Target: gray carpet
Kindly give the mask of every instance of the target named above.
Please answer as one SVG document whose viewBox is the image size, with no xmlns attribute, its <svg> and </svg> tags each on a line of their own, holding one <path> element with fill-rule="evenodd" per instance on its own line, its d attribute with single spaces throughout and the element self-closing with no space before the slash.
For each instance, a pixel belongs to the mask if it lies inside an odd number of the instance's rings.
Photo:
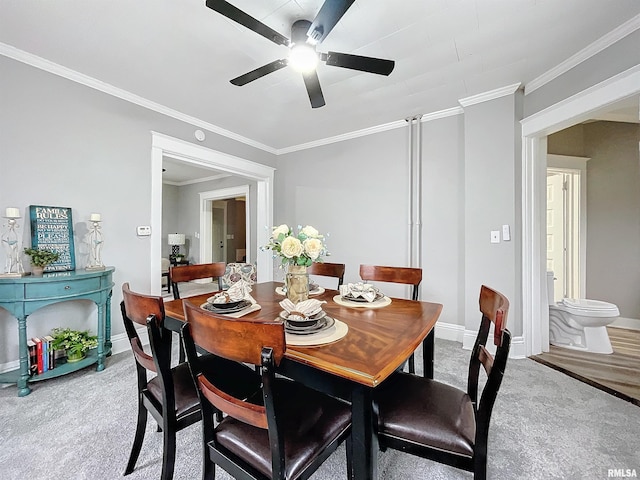
<svg viewBox="0 0 640 480">
<path fill-rule="evenodd" d="M 609 469 L 635 469 L 640 475 L 640 450 L 638 443 L 640 408 L 530 360 L 509 360 L 507 373 L 494 410 L 489 442 L 488 476 L 492 479 L 607 479 Z M 99 373 L 90 368 L 62 377 L 32 384 L 33 390 L 29 397 L 17 398 L 15 384 L 0 389 L 0 479 L 7 480 L 55 478 L 64 479 L 113 480 L 121 477 L 128 457 L 135 428 L 136 390 L 133 358 L 129 352 L 109 357 L 106 370 Z M 379 479 L 471 479 L 471 474 L 397 452 L 388 451 L 379 455 Z M 436 340 L 436 378 L 459 387 L 464 387 L 469 352 L 461 349 L 459 343 Z M 178 433 L 175 480 L 198 479 L 201 474 L 200 426 L 195 425 Z M 132 480 L 157 479 L 160 475 L 162 451 L 161 434 L 150 419 L 145 440 L 136 470 L 127 478 Z M 312 478 L 318 480 L 346 479 L 345 452 L 341 446 Z M 223 470 L 217 469 L 217 480 L 230 478 Z"/>
</svg>

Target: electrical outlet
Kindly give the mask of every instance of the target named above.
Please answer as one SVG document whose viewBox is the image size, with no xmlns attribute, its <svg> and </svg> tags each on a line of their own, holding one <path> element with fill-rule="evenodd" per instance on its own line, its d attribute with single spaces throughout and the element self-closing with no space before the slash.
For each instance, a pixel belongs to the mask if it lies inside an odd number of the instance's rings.
<svg viewBox="0 0 640 480">
<path fill-rule="evenodd" d="M 490 239 L 491 243 L 500 243 L 500 231 L 493 231 L 489 232 L 491 233 Z"/>
</svg>

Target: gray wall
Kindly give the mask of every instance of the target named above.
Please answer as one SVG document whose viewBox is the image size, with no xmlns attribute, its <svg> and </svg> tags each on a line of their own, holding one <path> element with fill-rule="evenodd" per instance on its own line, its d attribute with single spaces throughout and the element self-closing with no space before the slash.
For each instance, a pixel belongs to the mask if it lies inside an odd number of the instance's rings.
<svg viewBox="0 0 640 480">
<path fill-rule="evenodd" d="M 421 298 L 444 304 L 440 322 L 466 327 L 465 304 L 469 301 L 470 328 L 476 328 L 478 319 L 477 297 L 481 283 L 489 283 L 511 295 L 515 293 L 513 242 L 492 249 L 489 245 L 489 228 L 495 215 L 498 223 L 513 223 L 514 213 L 513 100 L 505 100 L 498 111 L 479 109 L 476 124 L 478 141 L 471 144 L 484 143 L 488 131 L 480 131 L 481 125 L 495 125 L 494 117 L 501 117 L 508 129 L 498 129 L 504 154 L 496 158 L 495 135 L 488 139 L 489 152 L 475 150 L 475 157 L 465 159 L 465 116 L 459 115 L 421 123 L 423 169 L 422 216 L 423 250 Z M 347 264 L 345 281 L 359 281 L 358 267 L 362 263 L 399 266 L 408 266 L 409 136 L 407 127 L 279 157 L 276 196 L 276 223 L 311 224 L 330 236 L 327 243 L 333 255 L 328 260 Z M 495 251 L 499 258 L 507 257 L 497 268 L 485 269 L 482 260 Z M 508 185 L 487 196 L 483 185 L 497 178 Z M 403 287 L 384 285 L 385 291 L 393 295 L 407 295 Z M 481 235 L 468 235 L 467 229 L 482 231 Z M 505 165 L 504 181 L 496 170 Z M 467 212 L 471 214 L 472 222 L 466 225 Z M 470 170 L 472 179 L 465 182 Z M 502 208 L 494 208 L 496 200 Z"/>
<path fill-rule="evenodd" d="M 520 153 L 516 148 L 516 138 L 520 138 L 520 131 L 516 123 L 520 94 L 481 103 L 465 108 L 465 164 L 464 181 L 465 203 L 465 256 L 466 320 L 467 330 L 476 331 L 479 325 L 478 300 L 480 286 L 484 284 L 499 291 L 508 297 L 511 305 L 509 327 L 514 335 L 522 335 L 520 308 L 521 265 L 518 244 L 521 240 L 516 223 L 518 200 L 521 196 L 518 166 L 521 162 Z M 511 232 L 511 240 L 498 243 L 490 243 L 490 232 L 498 230 L 502 238 L 502 225 L 509 225 Z"/>
<path fill-rule="evenodd" d="M 640 319 L 640 298 L 637 293 L 640 282 L 640 160 L 639 155 L 640 125 L 626 123 L 604 121 L 577 125 L 549 136 L 548 153 L 589 157 L 586 182 L 587 188 L 586 297 L 617 304 L 622 317 Z"/>
<path fill-rule="evenodd" d="M 359 281 L 359 264 L 366 263 L 407 266 L 408 222 L 408 131 L 404 129 L 395 129 L 378 134 L 279 156 L 275 184 L 275 224 L 286 223 L 291 226 L 311 225 L 327 236 L 326 243 L 331 254 L 327 261 L 346 264 L 345 282 Z"/>
<path fill-rule="evenodd" d="M 639 156 L 640 136 L 640 124 L 598 122 L 585 125 L 585 154 L 592 159 L 587 164 L 587 275 L 586 292 L 588 298 L 601 299 L 617 304 L 622 317 L 640 319 L 640 160 Z"/>
<path fill-rule="evenodd" d="M 104 238 L 103 260 L 106 264 L 115 266 L 112 326 L 112 333 L 116 335 L 124 332 L 119 312 L 122 282 L 128 281 L 135 290 L 150 291 L 150 239 L 136 237 L 136 225 L 150 225 L 151 191 L 151 131 L 156 131 L 191 142 L 195 127 L 13 60 L 0 56 L 0 143 L 2 150 L 0 157 L 0 208 L 18 207 L 25 213 L 29 205 L 36 204 L 72 207 L 74 224 L 87 221 L 91 212 L 102 213 Z M 44 308 L 30 316 L 28 324 L 29 337 L 48 334 L 51 328 L 61 325 L 82 328 L 95 328 L 95 307 L 89 302 L 70 302 Z M 271 166 L 276 163 L 273 155 L 211 133 L 204 143 L 207 147 Z M 4 309 L 0 309 L 0 365 L 17 359 L 17 323 Z M 29 233 L 24 231 L 25 245 L 29 245 Z M 75 237 L 76 249 L 83 239 Z M 0 262 L 4 263 L 4 252 L 0 252 Z"/>
</svg>

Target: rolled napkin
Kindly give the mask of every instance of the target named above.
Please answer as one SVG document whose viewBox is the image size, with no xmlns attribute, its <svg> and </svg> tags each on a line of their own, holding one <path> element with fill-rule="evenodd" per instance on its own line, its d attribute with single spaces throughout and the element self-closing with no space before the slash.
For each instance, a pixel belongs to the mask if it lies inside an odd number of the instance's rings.
<svg viewBox="0 0 640 480">
<path fill-rule="evenodd" d="M 244 280 L 240 280 L 235 283 L 226 291 L 216 293 L 215 295 L 206 300 L 213 304 L 221 304 L 241 301 L 244 299 L 254 301 L 249 292 L 253 291 L 249 283 Z"/>
<path fill-rule="evenodd" d="M 342 285 L 339 287 L 340 293 L 342 297 L 349 296 L 353 298 L 357 298 L 361 297 L 369 302 L 373 302 L 376 298 L 378 294 L 378 290 L 371 284 L 358 282 L 356 283 L 349 283 L 346 285 Z"/>
<path fill-rule="evenodd" d="M 294 304 L 290 299 L 285 299 L 278 304 L 289 314 L 288 320 L 304 320 L 318 313 L 322 310 L 322 304 L 326 303 L 326 301 L 322 301 L 315 299 L 310 299 Z"/>
</svg>

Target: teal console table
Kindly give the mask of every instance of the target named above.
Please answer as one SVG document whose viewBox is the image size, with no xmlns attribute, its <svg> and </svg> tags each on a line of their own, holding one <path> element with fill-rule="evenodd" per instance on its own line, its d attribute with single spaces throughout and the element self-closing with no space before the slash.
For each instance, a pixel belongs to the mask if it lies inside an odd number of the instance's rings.
<svg viewBox="0 0 640 480">
<path fill-rule="evenodd" d="M 20 365 L 18 369 L 0 374 L 0 383 L 17 383 L 19 396 L 25 396 L 30 393 L 29 382 L 53 378 L 97 363 L 96 371 L 102 371 L 105 367 L 105 359 L 111 350 L 111 299 L 113 283 L 112 278 L 114 267 L 107 267 L 103 270 L 93 271 L 80 270 L 65 272 L 56 272 L 45 274 L 41 277 L 28 276 L 15 278 L 0 278 L 0 306 L 9 311 L 18 321 L 19 359 Z M 90 351 L 85 359 L 77 362 L 63 364 L 53 369 L 33 377 L 29 377 L 29 356 L 27 344 L 27 318 L 30 314 L 43 307 L 55 303 L 80 299 L 92 300 L 97 306 L 97 326 L 98 348 Z"/>
</svg>

